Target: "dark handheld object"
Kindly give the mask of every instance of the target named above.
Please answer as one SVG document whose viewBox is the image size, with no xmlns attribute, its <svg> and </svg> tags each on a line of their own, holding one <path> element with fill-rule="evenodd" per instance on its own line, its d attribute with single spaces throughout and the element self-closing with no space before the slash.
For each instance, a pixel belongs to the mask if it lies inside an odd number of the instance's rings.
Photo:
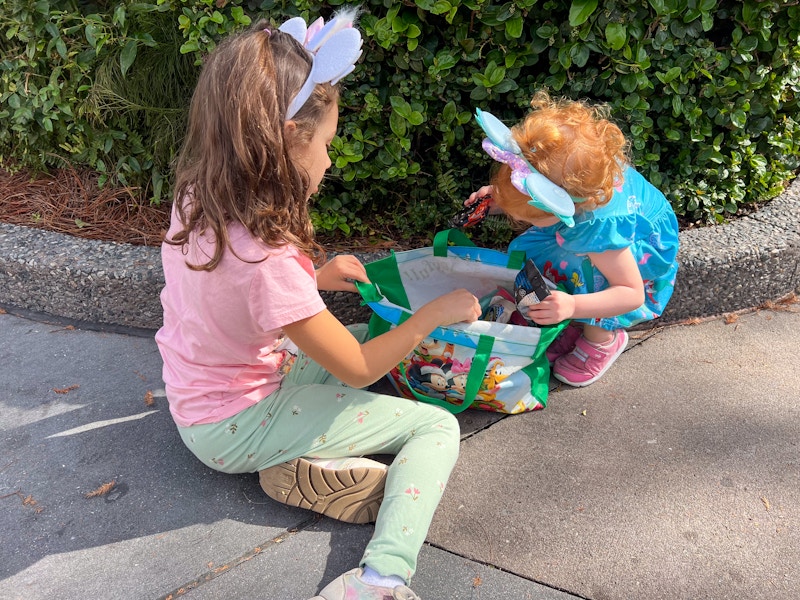
<svg viewBox="0 0 800 600">
<path fill-rule="evenodd" d="M 532 260 L 528 259 L 524 267 L 516 277 L 514 285 L 514 298 L 519 309 L 539 303 L 545 298 L 550 295 L 550 290 L 544 278 Z"/>
<path fill-rule="evenodd" d="M 484 220 L 488 214 L 492 198 L 493 197 L 489 194 L 480 197 L 474 202 L 454 215 L 449 222 L 449 227 L 471 227 L 476 225 Z"/>
</svg>

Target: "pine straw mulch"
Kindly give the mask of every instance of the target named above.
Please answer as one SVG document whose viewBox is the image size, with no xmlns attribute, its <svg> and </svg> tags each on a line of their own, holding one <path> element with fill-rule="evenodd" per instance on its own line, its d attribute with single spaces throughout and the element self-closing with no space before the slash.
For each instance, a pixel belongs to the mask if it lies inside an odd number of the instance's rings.
<svg viewBox="0 0 800 600">
<path fill-rule="evenodd" d="M 132 189 L 121 187 L 99 187 L 97 172 L 69 168 L 54 170 L 47 174 L 32 174 L 27 171 L 10 172 L 0 168 L 0 222 L 49 230 L 81 238 L 149 246 L 159 246 L 169 225 L 170 204 L 152 205 L 140 202 Z M 381 231 L 377 230 L 370 236 L 344 238 L 318 235 L 318 241 L 330 252 L 361 252 L 373 250 L 403 250 L 430 245 L 433 237 L 396 235 L 394 231 Z M 743 205 L 733 218 L 738 218 L 757 210 L 758 204 Z M 681 231 L 704 225 L 679 217 Z"/>
<path fill-rule="evenodd" d="M 48 230 L 81 238 L 149 246 L 159 246 L 169 225 L 170 204 L 151 205 L 138 202 L 130 188 L 99 187 L 97 173 L 72 169 L 53 170 L 50 174 L 34 174 L 24 171 L 10 172 L 0 168 L 0 222 Z M 430 244 L 431 240 L 423 237 L 395 240 L 389 233 L 343 239 L 318 236 L 318 241 L 330 252 L 355 252 L 386 249 L 401 250 Z"/>
<path fill-rule="evenodd" d="M 69 169 L 56 170 L 51 174 L 39 174 L 35 176 L 23 171 L 13 173 L 0 169 L 0 221 L 12 224 L 44 229 L 87 239 L 111 241 L 140 245 L 158 246 L 169 224 L 169 207 L 165 205 L 157 206 L 137 203 L 129 188 L 99 187 L 97 173 Z"/>
</svg>

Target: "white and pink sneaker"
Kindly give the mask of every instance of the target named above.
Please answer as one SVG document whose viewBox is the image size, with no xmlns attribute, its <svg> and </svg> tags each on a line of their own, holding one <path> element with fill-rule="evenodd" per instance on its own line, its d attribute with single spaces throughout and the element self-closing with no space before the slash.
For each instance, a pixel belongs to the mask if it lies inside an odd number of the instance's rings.
<svg viewBox="0 0 800 600">
<path fill-rule="evenodd" d="M 599 379 L 609 368 L 627 347 L 628 335 L 624 329 L 616 329 L 612 340 L 604 344 L 595 344 L 588 341 L 585 337 L 581 336 L 576 340 L 575 349 L 557 359 L 553 366 L 553 374 L 556 379 L 575 387 L 582 387 L 587 386 Z"/>
</svg>

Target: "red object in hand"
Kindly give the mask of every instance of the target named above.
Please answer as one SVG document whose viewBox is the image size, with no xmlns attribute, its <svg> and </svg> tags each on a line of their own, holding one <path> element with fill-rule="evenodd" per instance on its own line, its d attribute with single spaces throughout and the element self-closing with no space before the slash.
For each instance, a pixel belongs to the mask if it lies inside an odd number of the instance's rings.
<svg viewBox="0 0 800 600">
<path fill-rule="evenodd" d="M 476 199 L 474 203 L 468 206 L 454 215 L 449 222 L 449 227 L 471 227 L 476 225 L 484 220 L 488 214 L 492 198 L 491 194 L 487 194 Z"/>
</svg>

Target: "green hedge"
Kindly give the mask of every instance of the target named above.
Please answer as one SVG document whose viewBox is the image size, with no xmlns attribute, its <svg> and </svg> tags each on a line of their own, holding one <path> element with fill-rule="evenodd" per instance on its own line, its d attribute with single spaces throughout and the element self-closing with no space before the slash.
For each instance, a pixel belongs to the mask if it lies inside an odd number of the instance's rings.
<svg viewBox="0 0 800 600">
<path fill-rule="evenodd" d="M 364 0 L 360 26 L 365 35 L 364 57 L 344 87 L 339 137 L 333 142 L 334 169 L 316 203 L 314 217 L 319 232 L 367 233 L 374 229 L 406 237 L 439 229 L 471 191 L 487 181 L 491 161 L 480 150 L 480 132 L 472 117 L 475 107 L 487 108 L 510 124 L 522 117 L 534 90 L 545 86 L 555 95 L 604 101 L 632 141 L 635 166 L 666 193 L 678 214 L 699 221 L 722 221 L 745 203 L 763 201 L 781 193 L 800 165 L 800 6 L 769 0 L 571 0 L 517 0 L 503 3 L 477 0 L 422 0 L 402 2 Z M 180 141 L 186 108 L 202 57 L 223 36 L 262 15 L 278 23 L 293 15 L 328 16 L 341 2 L 244 2 L 227 0 L 134 2 L 32 2 L 0 0 L 2 62 L 0 69 L 0 152 L 4 165 L 43 169 L 69 164 L 95 168 L 111 184 L 138 186 L 141 202 L 169 199 L 171 178 L 169 168 Z"/>
</svg>

